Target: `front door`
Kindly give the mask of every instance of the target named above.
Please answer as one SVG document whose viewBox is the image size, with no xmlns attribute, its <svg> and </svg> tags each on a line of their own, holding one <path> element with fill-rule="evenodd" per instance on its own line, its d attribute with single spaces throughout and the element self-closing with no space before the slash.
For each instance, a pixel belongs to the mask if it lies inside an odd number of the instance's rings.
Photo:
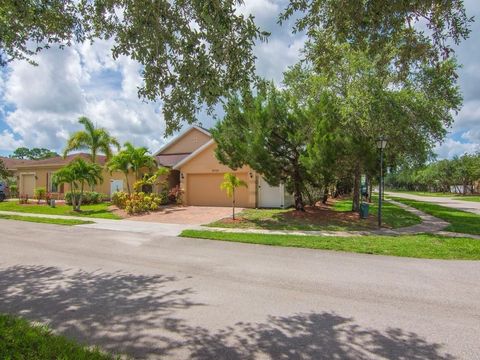
<svg viewBox="0 0 480 360">
<path fill-rule="evenodd" d="M 117 192 L 122 192 L 123 190 L 123 180 L 111 180 L 110 196 Z"/>
</svg>

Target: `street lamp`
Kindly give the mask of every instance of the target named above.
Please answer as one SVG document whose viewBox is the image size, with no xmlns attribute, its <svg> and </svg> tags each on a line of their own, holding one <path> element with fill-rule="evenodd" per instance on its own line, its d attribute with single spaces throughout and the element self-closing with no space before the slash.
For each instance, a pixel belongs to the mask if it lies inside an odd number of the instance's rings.
<svg viewBox="0 0 480 360">
<path fill-rule="evenodd" d="M 381 227 L 382 223 L 382 205 L 383 183 L 383 151 L 385 148 L 387 144 L 387 140 L 383 136 L 377 139 L 377 148 L 380 149 L 380 173 L 379 190 L 379 194 L 378 213 L 378 226 Z"/>
</svg>

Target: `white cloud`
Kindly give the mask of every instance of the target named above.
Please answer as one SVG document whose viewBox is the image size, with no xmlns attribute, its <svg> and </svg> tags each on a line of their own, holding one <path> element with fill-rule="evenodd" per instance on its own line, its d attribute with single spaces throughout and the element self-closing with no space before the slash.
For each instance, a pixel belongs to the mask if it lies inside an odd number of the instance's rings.
<svg viewBox="0 0 480 360">
<path fill-rule="evenodd" d="M 92 45 L 88 44 L 77 45 L 64 50 L 52 49 L 41 52 L 36 59 L 39 65 L 35 67 L 25 62 L 16 62 L 11 65 L 9 73 L 0 85 L 4 101 L 13 109 L 4 114 L 4 121 L 8 127 L 2 134 L 0 149 L 14 149 L 18 144 L 50 148 L 58 151 L 62 149 L 70 133 L 81 128 L 77 121 L 79 116 L 86 115 L 99 126 L 105 127 L 122 142 L 131 141 L 138 145 L 146 145 L 152 152 L 162 145 L 165 126 L 159 103 L 144 103 L 137 97 L 137 90 L 141 84 L 140 65 L 126 57 L 114 61 L 110 53 L 111 42 L 99 41 Z M 14 140 L 17 136 L 22 140 Z"/>
<path fill-rule="evenodd" d="M 463 143 L 450 138 L 448 138 L 445 142 L 435 148 L 435 152 L 438 156 L 439 159 L 451 158 L 455 156 L 460 156 L 466 153 L 473 153 L 477 151 L 480 151 L 480 147 L 478 143 Z"/>
<path fill-rule="evenodd" d="M 19 147 L 23 146 L 23 142 L 20 140 L 16 140 L 11 132 L 9 132 L 5 130 L 0 133 L 0 151 L 12 151 Z"/>
</svg>

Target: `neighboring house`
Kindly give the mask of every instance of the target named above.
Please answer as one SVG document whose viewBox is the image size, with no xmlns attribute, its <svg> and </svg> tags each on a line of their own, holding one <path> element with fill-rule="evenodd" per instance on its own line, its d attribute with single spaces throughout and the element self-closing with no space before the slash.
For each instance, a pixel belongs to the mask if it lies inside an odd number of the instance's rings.
<svg viewBox="0 0 480 360">
<path fill-rule="evenodd" d="M 56 198 L 63 198 L 64 193 L 70 189 L 68 184 L 62 185 L 58 187 L 53 183 L 52 178 L 55 172 L 75 159 L 81 157 L 87 160 L 90 158 L 89 154 L 84 153 L 70 154 L 66 157 L 59 156 L 41 160 L 25 160 L 9 158 L 2 158 L 7 168 L 12 171 L 14 176 L 17 180 L 18 190 L 19 194 L 24 196 L 33 197 L 36 188 L 44 188 Z M 111 174 L 104 168 L 103 173 L 104 182 L 95 186 L 95 191 L 109 195 L 114 192 L 119 190 L 123 190 L 124 174 L 120 172 L 115 172 Z M 101 166 L 105 165 L 106 160 L 105 156 L 97 155 L 97 161 Z M 129 179 L 130 183 L 133 184 L 134 178 L 132 173 Z"/>
<path fill-rule="evenodd" d="M 170 189 L 178 185 L 183 191 L 183 202 L 188 205 L 209 206 L 230 206 L 232 201 L 220 187 L 225 172 L 231 172 L 248 184 L 247 188 L 238 188 L 236 192 L 236 203 L 238 207 L 268 207 L 275 208 L 288 207 L 293 204 L 293 196 L 285 191 L 284 186 L 272 187 L 257 173 L 247 166 L 241 168 L 234 171 L 226 166 L 219 163 L 214 152 L 216 145 L 210 133 L 206 130 L 197 126 L 191 126 L 164 146 L 154 154 L 159 166 L 163 166 L 171 169 L 168 181 Z M 69 190 L 67 184 L 57 188 L 52 182 L 52 175 L 59 169 L 78 157 L 89 158 L 88 153 L 70 154 L 67 158 L 57 157 L 41 160 L 22 160 L 7 158 L 2 158 L 7 168 L 13 171 L 17 181 L 19 193 L 33 197 L 35 187 L 45 187 L 49 193 L 57 194 L 57 198 L 62 198 L 64 193 Z M 104 182 L 95 187 L 96 191 L 109 195 L 117 191 L 126 191 L 125 176 L 120 172 L 110 173 L 105 169 L 103 173 Z M 104 156 L 97 156 L 98 162 L 103 166 L 106 160 Z M 131 187 L 135 181 L 132 173 L 128 179 Z"/>
</svg>

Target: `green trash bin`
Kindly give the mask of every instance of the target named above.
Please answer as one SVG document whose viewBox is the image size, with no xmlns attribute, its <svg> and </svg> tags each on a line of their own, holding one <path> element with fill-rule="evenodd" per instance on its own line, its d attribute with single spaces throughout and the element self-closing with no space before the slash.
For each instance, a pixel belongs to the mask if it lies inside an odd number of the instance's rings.
<svg viewBox="0 0 480 360">
<path fill-rule="evenodd" d="M 369 204 L 367 203 L 361 203 L 360 206 L 360 218 L 362 219 L 366 219 L 368 218 L 369 210 Z"/>
</svg>

